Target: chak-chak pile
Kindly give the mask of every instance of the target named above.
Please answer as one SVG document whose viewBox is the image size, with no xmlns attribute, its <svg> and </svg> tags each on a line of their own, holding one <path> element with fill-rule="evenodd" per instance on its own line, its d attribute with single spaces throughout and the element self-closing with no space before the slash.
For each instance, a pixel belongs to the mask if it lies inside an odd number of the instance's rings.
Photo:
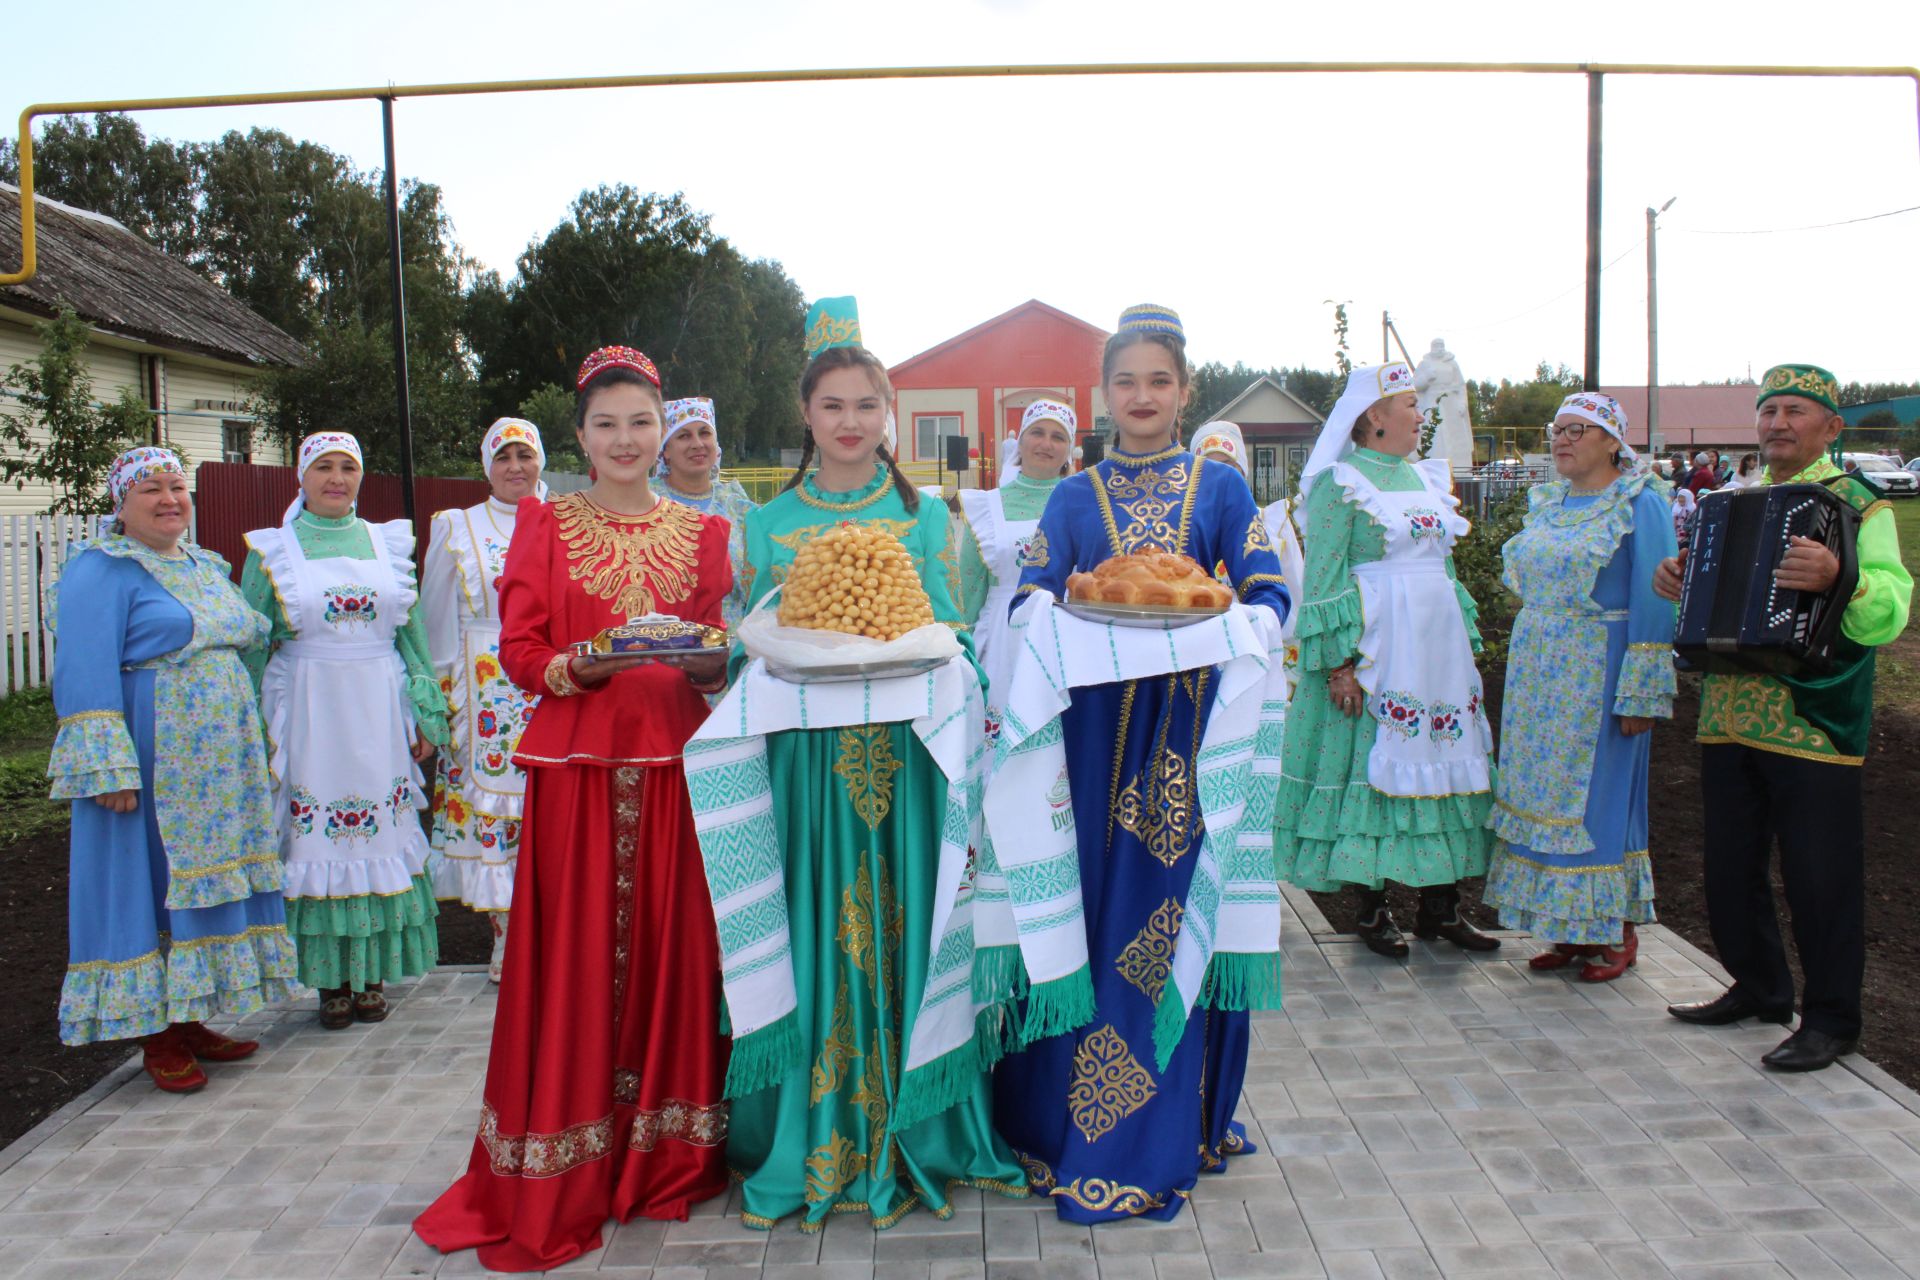
<svg viewBox="0 0 1920 1280">
<path fill-rule="evenodd" d="M 816 536 L 800 548 L 787 578 L 778 611 L 779 625 L 845 633 L 889 642 L 934 621 L 931 605 L 908 552 L 898 538 L 882 530 L 856 524 L 843 524 Z"/>
</svg>

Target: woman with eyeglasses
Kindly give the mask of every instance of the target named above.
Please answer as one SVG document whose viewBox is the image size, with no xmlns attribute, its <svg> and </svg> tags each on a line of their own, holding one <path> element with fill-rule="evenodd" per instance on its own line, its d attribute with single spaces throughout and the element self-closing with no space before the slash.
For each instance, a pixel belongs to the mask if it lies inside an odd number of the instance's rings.
<svg viewBox="0 0 1920 1280">
<path fill-rule="evenodd" d="M 1549 432 L 1558 480 L 1533 488 L 1525 525 L 1503 548 L 1505 584 L 1523 600 L 1510 639 L 1493 826 L 1499 837 L 1484 896 L 1509 927 L 1527 930 L 1551 947 L 1528 961 L 1535 972 L 1581 963 L 1584 981 L 1609 982 L 1636 962 L 1636 925 L 1655 919 L 1647 831 L 1650 731 L 1656 719 L 1670 718 L 1676 682 L 1671 657 L 1676 609 L 1653 593 L 1654 570 L 1677 546 L 1665 485 L 1643 469 L 1625 439 L 1627 419 L 1617 400 L 1591 391 L 1566 397 Z"/>
</svg>

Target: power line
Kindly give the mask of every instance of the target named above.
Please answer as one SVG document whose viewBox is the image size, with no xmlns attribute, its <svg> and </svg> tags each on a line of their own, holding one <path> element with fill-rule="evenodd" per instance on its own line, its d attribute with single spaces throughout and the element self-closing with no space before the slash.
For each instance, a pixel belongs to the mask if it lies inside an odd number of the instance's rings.
<svg viewBox="0 0 1920 1280">
<path fill-rule="evenodd" d="M 1584 280 L 1541 303 L 1501 320 L 1483 324 L 1454 328 L 1453 332 L 1464 333 L 1478 332 L 1503 326 L 1542 310 L 1558 302 L 1584 287 Z M 1602 274 L 1639 249 L 1646 243 L 1643 237 L 1602 267 Z"/>
<path fill-rule="evenodd" d="M 1759 229 L 1706 229 L 1679 227 L 1666 228 L 1674 232 L 1688 234 L 1724 235 L 1756 235 L 1794 233 L 1851 225 L 1920 211 L 1920 204 L 1900 209 L 1833 222 L 1794 227 Z"/>
</svg>

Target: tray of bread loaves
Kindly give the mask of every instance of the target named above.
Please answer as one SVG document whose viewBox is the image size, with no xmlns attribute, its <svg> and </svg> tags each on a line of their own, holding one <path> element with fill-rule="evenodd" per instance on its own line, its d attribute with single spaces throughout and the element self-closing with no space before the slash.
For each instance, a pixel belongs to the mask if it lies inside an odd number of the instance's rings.
<svg viewBox="0 0 1920 1280">
<path fill-rule="evenodd" d="M 769 674 L 791 683 L 827 683 L 875 680 L 922 674 L 944 664 L 961 651 L 951 629 L 937 622 L 910 553 L 897 537 L 880 528 L 847 523 L 816 534 L 800 547 L 781 589 L 774 627 L 763 616 L 751 615 L 741 626 L 742 641 L 750 655 L 764 659 Z"/>
<path fill-rule="evenodd" d="M 1062 607 L 1075 616 L 1088 620 L 1123 626 L 1154 628 L 1183 625 L 1218 616 L 1230 609 L 1234 594 L 1191 558 L 1150 547 L 1109 558 L 1090 572 L 1070 574 L 1067 581 L 1067 598 Z"/>
</svg>

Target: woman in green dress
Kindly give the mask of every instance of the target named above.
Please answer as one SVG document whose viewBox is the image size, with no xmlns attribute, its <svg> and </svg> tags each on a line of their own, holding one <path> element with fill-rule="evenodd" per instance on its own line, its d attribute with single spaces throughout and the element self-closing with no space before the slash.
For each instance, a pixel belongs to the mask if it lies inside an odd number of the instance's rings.
<svg viewBox="0 0 1920 1280">
<path fill-rule="evenodd" d="M 1303 470 L 1305 571 L 1297 624 L 1301 678 L 1289 711 L 1275 819 L 1274 855 L 1280 879 L 1320 893 L 1353 884 L 1359 892 L 1359 934 L 1375 953 L 1402 959 L 1409 949 L 1385 904 L 1388 880 L 1421 889 L 1415 935 L 1479 951 L 1499 944 L 1458 915 L 1458 880 L 1486 873 L 1490 851 L 1491 739 L 1473 653 L 1479 648 L 1475 604 L 1455 577 L 1450 549 L 1471 527 L 1459 513 L 1445 459 L 1410 462 L 1422 424 L 1409 366 L 1398 362 L 1354 369 Z"/>
<path fill-rule="evenodd" d="M 385 1019 L 384 981 L 427 972 L 437 960 L 437 907 L 426 865 L 430 844 L 419 817 L 429 801 L 421 764 L 448 741 L 448 709 L 432 664 L 418 601 L 411 521 L 368 523 L 355 513 L 363 472 L 358 441 L 347 433 L 322 432 L 302 441 L 297 468 L 301 490 L 279 527 L 248 532 L 241 594 L 271 625 L 268 644 L 246 658 L 261 695 L 278 816 L 288 930 L 296 942 L 301 983 L 321 989 L 321 1026 L 332 1029 Z"/>
<path fill-rule="evenodd" d="M 991 1125 L 988 1078 L 967 1044 L 948 1057 L 969 1064 L 956 1104 L 895 1129 L 905 1055 L 933 960 L 929 943 L 948 782 L 908 722 L 782 731 L 767 736 L 767 761 L 784 872 L 802 1061 L 769 1086 L 734 1098 L 728 1160 L 743 1181 L 742 1221 L 763 1230 L 787 1215 L 802 1214 L 802 1230 L 818 1231 L 835 1212 L 865 1212 L 880 1229 L 892 1225 L 918 1204 L 949 1217 L 954 1186 L 971 1185 L 1025 1198 L 1025 1176 Z M 800 468 L 785 490 L 746 519 L 750 606 L 783 583 L 801 544 L 834 525 L 856 522 L 893 533 L 911 554 L 937 619 L 959 628 L 946 568 L 948 509 L 925 499 L 895 465 L 883 442 L 891 389 L 882 363 L 861 345 L 849 298 L 818 304 L 808 326 L 812 355 L 799 389 L 807 429 Z M 736 1039 L 729 1093 L 754 1059 Z"/>
</svg>

